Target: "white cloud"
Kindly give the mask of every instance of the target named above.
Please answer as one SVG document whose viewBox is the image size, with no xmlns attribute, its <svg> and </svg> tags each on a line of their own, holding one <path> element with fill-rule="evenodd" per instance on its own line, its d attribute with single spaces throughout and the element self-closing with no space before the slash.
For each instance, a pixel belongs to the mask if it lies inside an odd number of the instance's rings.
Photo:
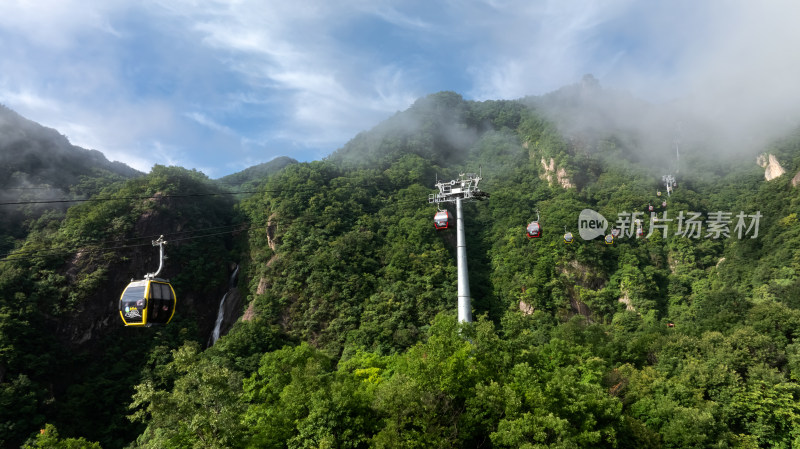
<svg viewBox="0 0 800 449">
<path fill-rule="evenodd" d="M 521 1 L 489 2 L 461 9 L 459 21 L 471 24 L 469 32 L 477 41 L 471 42 L 472 48 L 468 71 L 473 78 L 473 87 L 468 93 L 469 97 L 480 99 L 512 99 L 530 95 L 539 95 L 580 79 L 598 61 L 596 29 L 626 8 L 632 2 L 621 0 L 600 3 L 594 2 L 530 2 Z"/>
<path fill-rule="evenodd" d="M 794 22 L 800 7 L 790 0 L 755 2 L 743 0 L 709 4 L 683 0 L 656 3 L 628 0 L 563 2 L 559 1 L 493 0 L 481 2 L 439 2 L 372 0 L 286 2 L 253 0 L 154 0 L 144 1 L 10 0 L 0 2 L 0 43 L 6 56 L 0 60 L 0 101 L 27 117 L 63 132 L 79 145 L 98 149 L 139 169 L 167 159 L 219 169 L 223 157 L 255 162 L 293 151 L 296 158 L 321 157 L 345 143 L 349 138 L 435 90 L 456 90 L 471 99 L 510 99 L 547 93 L 592 72 L 604 86 L 625 88 L 649 99 L 666 100 L 693 93 L 696 109 L 710 115 L 738 109 L 750 110 L 750 116 L 773 117 L 793 113 L 793 99 L 800 95 L 800 62 L 791 56 L 800 43 Z"/>
<path fill-rule="evenodd" d="M 120 36 L 120 32 L 112 26 L 109 17 L 128 9 L 130 3 L 123 0 L 106 0 L 98 2 L 75 0 L 39 0 L 35 1 L 11 0 L 0 2 L 0 29 L 10 30 L 43 47 L 62 49 L 74 45 L 77 36 L 98 31 L 108 36 Z"/>
<path fill-rule="evenodd" d="M 430 32 L 436 25 L 415 15 L 410 15 L 402 12 L 396 8 L 386 3 L 373 2 L 369 1 L 359 5 L 362 11 L 367 14 L 372 14 L 393 25 L 403 28 L 411 29 L 420 32 Z"/>
<path fill-rule="evenodd" d="M 193 112 L 184 114 L 185 116 L 198 123 L 213 130 L 221 132 L 226 134 L 235 135 L 236 133 L 235 131 L 228 127 L 218 123 L 199 112 Z"/>
<path fill-rule="evenodd" d="M 46 111 L 50 113 L 58 113 L 60 109 L 58 102 L 41 96 L 34 91 L 30 90 L 8 90 L 0 86 L 0 102 L 7 104 L 14 104 L 18 112 L 24 114 L 29 111 Z"/>
<path fill-rule="evenodd" d="M 0 34 L 16 36 L 19 56 L 0 63 L 0 98 L 24 115 L 48 126 L 59 127 L 78 145 L 99 149 L 142 170 L 148 141 L 175 142 L 168 150 L 198 142 L 199 137 L 186 135 L 195 123 L 210 132 L 236 137 L 240 152 L 251 151 L 254 145 L 264 151 L 269 141 L 294 142 L 290 148 L 316 148 L 315 156 L 332 151 L 360 131 L 368 128 L 395 111 L 406 107 L 425 90 L 407 87 L 408 71 L 389 65 L 373 66 L 370 52 L 341 42 L 337 36 L 348 20 L 369 14 L 406 27 L 425 28 L 423 21 L 389 6 L 377 8 L 369 2 L 333 5 L 323 2 L 304 4 L 253 1 L 167 2 L 149 1 L 140 6 L 132 2 L 84 3 L 53 1 L 36 5 L 21 2 L 0 5 L 0 17 L 19 17 L 14 21 L 0 19 Z M 148 91 L 142 96 L 141 89 L 175 81 L 157 78 L 161 73 L 147 73 L 147 68 L 157 63 L 166 76 L 183 76 L 194 85 L 208 90 L 193 92 L 182 81 L 161 100 Z M 146 23 L 170 43 L 144 42 L 136 23 Z M 235 123 L 241 113 L 249 113 L 250 131 L 239 129 Z M 256 125 L 257 106 L 269 109 L 263 128 Z M 224 143 L 228 152 L 232 141 L 210 136 L 202 141 Z M 183 46 L 191 46 L 193 53 L 169 53 Z M 41 28 L 50 31 L 35 36 L 24 31 Z M 216 74 L 209 75 L 207 68 L 215 66 Z M 120 59 L 129 51 L 134 59 Z M 226 92 L 226 88 L 233 79 L 236 85 Z M 188 141 L 178 146 L 181 135 Z M 161 101 L 160 111 L 151 108 Z"/>
<path fill-rule="evenodd" d="M 333 126 L 351 135 L 367 126 L 371 126 L 389 110 L 404 108 L 410 104 L 411 95 L 395 92 L 404 88 L 398 80 L 373 87 L 368 81 L 382 78 L 385 68 L 371 66 L 362 53 L 346 53 L 334 36 L 336 30 L 352 11 L 339 6 L 330 7 L 325 2 L 306 4 L 247 2 L 227 3 L 224 10 L 215 6 L 203 11 L 196 11 L 191 18 L 193 28 L 204 35 L 203 42 L 235 62 L 232 66 L 246 78 L 254 89 L 266 87 L 278 91 L 285 102 L 288 129 L 283 128 L 279 135 L 286 136 L 294 132 L 293 139 L 312 144 L 324 143 L 333 134 L 339 142 L 343 133 L 329 131 Z M 392 20 L 419 26 L 419 21 L 403 19 L 399 13 L 390 8 L 381 14 L 391 16 Z M 391 93 L 384 91 L 389 86 L 396 91 Z M 366 68 L 368 73 L 360 72 L 358 68 Z M 308 130 L 315 130 L 314 136 L 309 134 Z"/>
</svg>

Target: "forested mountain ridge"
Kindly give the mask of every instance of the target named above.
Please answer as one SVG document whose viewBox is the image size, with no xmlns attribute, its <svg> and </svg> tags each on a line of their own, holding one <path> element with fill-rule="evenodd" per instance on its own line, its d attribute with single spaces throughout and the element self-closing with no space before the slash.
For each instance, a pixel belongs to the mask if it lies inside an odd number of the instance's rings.
<svg viewBox="0 0 800 449">
<path fill-rule="evenodd" d="M 282 156 L 274 159 L 268 162 L 256 165 L 236 173 L 219 178 L 216 181 L 231 188 L 240 188 L 255 183 L 262 182 L 272 175 L 278 172 L 288 165 L 297 163 L 298 161 L 290 157 Z"/>
<path fill-rule="evenodd" d="M 26 119 L 0 104 L 0 168 L 0 187 L 4 188 L 18 186 L 35 186 L 46 185 L 59 189 L 66 190 L 79 183 L 81 177 L 98 173 L 113 174 L 127 178 L 143 175 L 142 173 L 120 162 L 111 162 L 98 150 L 88 150 L 72 145 L 66 137 L 53 130 Z"/>
<path fill-rule="evenodd" d="M 221 192 L 199 173 L 158 166 L 146 177 L 110 186 L 102 195 L 118 195 L 120 201 L 85 205 L 35 229 L 15 259 L 0 262 L 0 410 L 19 410 L 1 417 L 0 440 L 17 445 L 48 423 L 56 425 L 28 442 L 96 440 L 106 447 L 782 447 L 800 443 L 800 302 L 800 232 L 796 215 L 800 194 L 790 179 L 800 168 L 800 134 L 789 135 L 740 159 L 708 157 L 715 142 L 684 141 L 677 187 L 667 199 L 661 180 L 660 148 L 632 130 L 565 123 L 586 98 L 580 85 L 549 96 L 512 101 L 471 102 L 450 91 L 431 95 L 351 141 L 324 161 L 290 164 L 255 185 L 264 190 L 234 204 L 209 194 L 209 204 L 169 197 L 169 192 Z M 163 329 L 124 329 L 114 315 L 102 334 L 103 357 L 89 349 L 69 357 L 50 336 L 54 321 L 74 319 L 96 301 L 111 309 L 116 297 L 98 299 L 122 288 L 117 263 L 132 271 L 151 268 L 153 261 L 119 251 L 79 251 L 103 241 L 149 237 L 164 228 L 188 238 L 167 260 L 180 299 L 176 321 Z M 459 328 L 455 318 L 456 284 L 454 231 L 435 232 L 431 222 L 435 207 L 426 203 L 434 181 L 480 170 L 490 200 L 464 204 L 474 324 Z M 199 316 L 217 312 L 208 302 L 224 290 L 232 261 L 241 264 L 238 281 L 247 309 L 231 331 L 210 348 Z M 578 238 L 578 215 L 586 208 L 600 212 L 612 225 L 627 213 L 642 212 L 647 239 L 623 235 L 613 245 Z M 773 154 L 787 173 L 768 182 L 755 160 L 759 153 Z M 82 366 L 78 375 L 53 390 L 55 369 Z M 528 240 L 523 229 L 539 212 L 544 237 Z M 160 191 L 163 199 L 127 200 L 134 195 L 154 196 Z M 699 224 L 698 237 L 677 226 Z M 577 236 L 569 246 L 561 236 L 566 229 Z M 212 227 L 231 233 L 203 237 Z M 210 208 L 212 221 L 194 224 Z M 207 285 L 220 286 L 215 294 L 201 294 Z M 649 221 L 648 205 L 662 221 Z M 92 347 L 95 334 L 76 348 Z M 737 213 L 746 225 L 737 235 Z M 60 315 L 48 316 L 55 302 Z"/>
<path fill-rule="evenodd" d="M 26 229 L 26 221 L 36 220 L 43 212 L 62 211 L 67 207 L 57 207 L 52 204 L 44 206 L 30 202 L 69 198 L 84 198 L 98 193 L 101 188 L 111 183 L 143 175 L 142 173 L 122 163 L 108 161 L 102 153 L 96 150 L 88 150 L 72 145 L 67 138 L 56 131 L 26 119 L 0 104 L 0 202 L 29 202 L 22 205 L 3 205 L 0 217 L 0 253 L 5 253 L 13 247 L 14 238 L 23 237 Z"/>
</svg>

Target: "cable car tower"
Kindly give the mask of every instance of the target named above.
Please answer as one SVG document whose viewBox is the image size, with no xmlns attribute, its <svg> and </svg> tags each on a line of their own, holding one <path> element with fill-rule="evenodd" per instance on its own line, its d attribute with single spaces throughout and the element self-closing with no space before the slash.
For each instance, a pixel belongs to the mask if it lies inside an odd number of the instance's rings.
<svg viewBox="0 0 800 449">
<path fill-rule="evenodd" d="M 679 120 L 675 125 L 673 139 L 673 144 L 675 148 L 676 156 L 675 174 L 679 174 L 680 161 L 681 129 L 681 123 Z M 672 192 L 677 185 L 676 178 L 671 174 L 662 175 L 662 181 L 666 188 L 667 195 L 670 196 Z M 662 207 L 666 207 L 666 202 L 662 203 Z M 657 196 L 661 195 L 660 190 Z"/>
<path fill-rule="evenodd" d="M 458 322 L 471 322 L 471 301 L 468 275 L 464 223 L 462 208 L 462 201 L 479 200 L 488 198 L 489 194 L 481 191 L 478 186 L 482 178 L 480 174 L 470 173 L 460 173 L 458 180 L 444 181 L 437 181 L 435 185 L 440 192 L 429 195 L 428 202 L 433 204 L 446 203 L 456 203 L 457 251 L 458 293 Z"/>
<path fill-rule="evenodd" d="M 668 196 L 671 196 L 673 189 L 677 184 L 674 176 L 670 174 L 662 176 L 662 181 L 664 182 Z"/>
<path fill-rule="evenodd" d="M 679 151 L 681 143 L 682 128 L 680 120 L 675 124 L 675 129 L 673 139 L 673 143 L 675 147 L 676 155 L 676 168 L 675 173 L 678 174 L 680 166 L 680 155 Z"/>
</svg>

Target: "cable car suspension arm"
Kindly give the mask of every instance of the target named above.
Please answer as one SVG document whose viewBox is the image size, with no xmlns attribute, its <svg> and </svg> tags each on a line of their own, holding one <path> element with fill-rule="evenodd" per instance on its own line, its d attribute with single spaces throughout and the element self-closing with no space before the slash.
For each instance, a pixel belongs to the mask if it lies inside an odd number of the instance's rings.
<svg viewBox="0 0 800 449">
<path fill-rule="evenodd" d="M 152 246 L 158 246 L 160 251 L 158 252 L 160 253 L 159 266 L 157 271 L 153 273 L 146 274 L 145 279 L 149 279 L 151 280 L 155 278 L 161 271 L 163 267 L 165 258 L 164 251 L 164 245 L 166 245 L 168 241 L 163 240 L 163 234 L 158 239 L 152 242 Z"/>
</svg>

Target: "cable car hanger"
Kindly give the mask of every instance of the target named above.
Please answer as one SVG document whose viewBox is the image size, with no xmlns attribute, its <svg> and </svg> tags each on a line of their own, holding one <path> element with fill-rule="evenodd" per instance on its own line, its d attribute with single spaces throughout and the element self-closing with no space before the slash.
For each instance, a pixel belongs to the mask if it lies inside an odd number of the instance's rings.
<svg viewBox="0 0 800 449">
<path fill-rule="evenodd" d="M 151 280 L 155 278 L 159 274 L 163 268 L 164 258 L 165 260 L 164 251 L 164 246 L 167 242 L 163 240 L 163 235 L 160 235 L 158 239 L 152 242 L 153 246 L 159 246 L 159 266 L 157 270 L 153 273 L 149 273 L 145 275 L 145 279 L 149 279 Z"/>
</svg>

